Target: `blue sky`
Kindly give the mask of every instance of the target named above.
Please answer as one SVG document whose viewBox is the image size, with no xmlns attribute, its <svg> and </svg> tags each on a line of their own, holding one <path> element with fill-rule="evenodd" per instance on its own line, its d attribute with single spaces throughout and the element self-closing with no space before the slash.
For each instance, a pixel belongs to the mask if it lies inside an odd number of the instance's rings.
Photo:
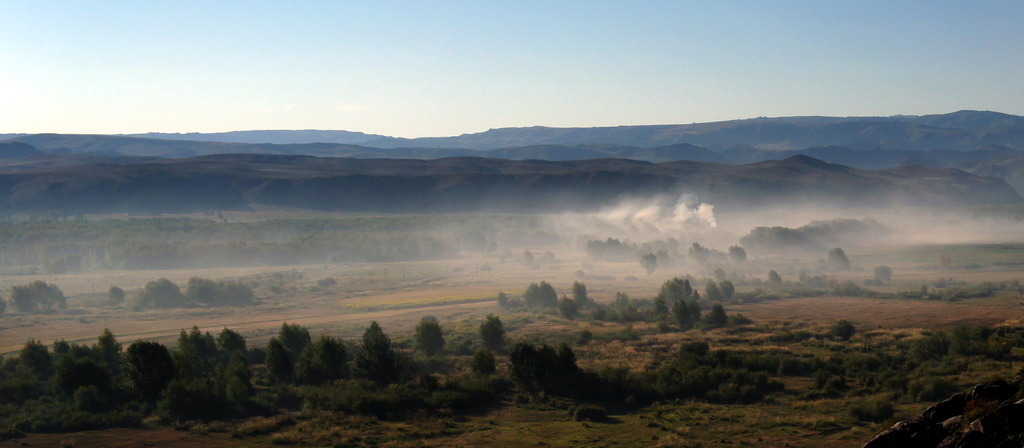
<svg viewBox="0 0 1024 448">
<path fill-rule="evenodd" d="M 273 2 L 251 1 L 0 1 L 0 133 L 77 133 L 200 132 L 258 129 L 341 129 L 407 137 L 456 135 L 500 127 L 534 126 L 595 126 L 702 122 L 760 116 L 929 114 L 976 108 L 1024 115 L 1024 2 L 755 1 L 545 1 Z"/>
</svg>

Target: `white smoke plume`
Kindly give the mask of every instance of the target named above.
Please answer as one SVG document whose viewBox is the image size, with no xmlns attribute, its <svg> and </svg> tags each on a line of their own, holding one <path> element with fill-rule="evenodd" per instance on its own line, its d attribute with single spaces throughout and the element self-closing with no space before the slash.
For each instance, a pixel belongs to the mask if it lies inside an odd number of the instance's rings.
<svg viewBox="0 0 1024 448">
<path fill-rule="evenodd" d="M 595 212 L 574 214 L 559 220 L 564 223 L 569 222 L 574 223 L 578 233 L 593 234 L 598 236 L 637 239 L 666 238 L 670 237 L 687 238 L 715 229 L 718 225 L 714 210 L 714 205 L 702 202 L 694 195 L 685 194 L 678 197 L 659 197 L 626 200 Z"/>
</svg>

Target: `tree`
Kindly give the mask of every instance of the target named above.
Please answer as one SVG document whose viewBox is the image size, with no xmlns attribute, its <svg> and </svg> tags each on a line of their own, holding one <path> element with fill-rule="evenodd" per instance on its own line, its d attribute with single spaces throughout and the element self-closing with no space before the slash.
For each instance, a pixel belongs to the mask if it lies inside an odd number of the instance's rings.
<svg viewBox="0 0 1024 448">
<path fill-rule="evenodd" d="M 481 324 L 479 328 L 480 333 L 484 346 L 491 350 L 496 351 L 500 350 L 505 344 L 505 331 L 502 322 L 497 315 L 489 314 Z"/>
<path fill-rule="evenodd" d="M 557 293 L 552 286 L 545 281 L 538 283 L 534 283 L 529 286 L 524 293 L 524 299 L 527 306 L 534 307 L 546 307 L 553 308 L 558 306 L 558 298 Z"/>
<path fill-rule="evenodd" d="M 165 278 L 162 278 L 157 280 L 148 282 L 139 296 L 137 304 L 138 308 L 167 308 L 182 307 L 187 305 L 185 298 L 177 284 Z"/>
<path fill-rule="evenodd" d="M 93 349 L 101 363 L 113 375 L 120 375 L 122 367 L 122 347 L 110 330 L 106 327 L 103 333 L 98 337 L 97 342 Z"/>
<path fill-rule="evenodd" d="M 728 255 L 730 260 L 734 263 L 741 263 L 747 261 L 747 253 L 742 247 L 738 246 L 731 246 L 728 251 Z"/>
<path fill-rule="evenodd" d="M 705 285 L 705 297 L 710 301 L 718 301 L 722 300 L 723 295 L 721 291 L 717 285 L 714 282 L 710 281 Z"/>
<path fill-rule="evenodd" d="M 178 378 L 187 379 L 204 379 L 212 375 L 217 364 L 221 361 L 220 354 L 217 349 L 215 340 L 209 332 L 201 332 L 196 325 L 189 331 L 181 330 L 175 349 L 172 353 L 172 357 L 178 370 Z"/>
<path fill-rule="evenodd" d="M 586 285 L 578 281 L 575 281 L 572 288 L 572 299 L 577 307 L 581 309 L 589 308 L 593 306 L 594 302 L 589 298 Z"/>
<path fill-rule="evenodd" d="M 364 333 L 360 349 L 355 358 L 355 370 L 358 376 L 369 379 L 380 385 L 396 382 L 400 375 L 398 354 L 393 351 L 390 338 L 386 335 L 378 324 L 374 320 Z"/>
<path fill-rule="evenodd" d="M 652 253 L 647 253 L 640 258 L 640 263 L 644 268 L 648 275 L 650 275 L 656 270 L 658 265 L 657 261 L 657 257 Z"/>
<path fill-rule="evenodd" d="M 701 319 L 702 311 L 700 306 L 696 299 L 687 304 L 690 312 L 691 318 L 693 322 L 697 322 Z"/>
<path fill-rule="evenodd" d="M 471 368 L 474 373 L 482 375 L 493 374 L 496 370 L 496 366 L 495 359 L 491 351 L 485 348 L 479 348 L 474 354 L 471 364 Z"/>
<path fill-rule="evenodd" d="M 782 283 L 782 280 L 779 274 L 774 270 L 770 270 L 768 273 L 768 282 L 773 285 L 778 285 Z"/>
<path fill-rule="evenodd" d="M 662 286 L 657 297 L 661 298 L 667 302 L 665 303 L 676 303 L 674 302 L 689 300 L 693 298 L 694 291 L 688 279 L 681 279 L 676 277 L 665 282 Z"/>
<path fill-rule="evenodd" d="M 311 384 L 323 384 L 342 378 L 344 374 L 347 360 L 347 353 L 344 345 L 340 340 L 323 334 L 318 340 L 307 347 L 298 358 L 295 371 L 297 380 L 302 383 Z"/>
<path fill-rule="evenodd" d="M 831 269 L 840 271 L 849 270 L 851 266 L 850 262 L 842 248 L 834 248 L 828 251 L 828 264 Z"/>
<path fill-rule="evenodd" d="M 29 313 L 44 312 L 50 312 L 56 310 L 62 310 L 66 308 L 66 299 L 62 291 L 56 285 L 37 280 L 29 284 L 13 286 L 10 301 L 16 310 Z"/>
<path fill-rule="evenodd" d="M 507 294 L 500 290 L 497 296 L 497 302 L 498 306 L 502 308 L 506 308 L 509 307 L 509 299 L 507 295 Z"/>
<path fill-rule="evenodd" d="M 281 327 L 278 334 L 275 338 L 279 340 L 284 347 L 289 350 L 294 361 L 310 343 L 311 339 L 308 329 L 298 324 L 288 324 L 284 322 Z"/>
<path fill-rule="evenodd" d="M 6 311 L 7 306 L 7 302 L 0 295 L 0 314 L 4 314 Z"/>
<path fill-rule="evenodd" d="M 844 319 L 838 322 L 832 327 L 831 332 L 832 335 L 840 339 L 845 341 L 850 339 L 855 334 L 856 330 L 852 323 Z"/>
<path fill-rule="evenodd" d="M 415 348 L 431 356 L 432 356 L 442 351 L 445 345 L 445 341 L 442 330 L 436 318 L 424 316 L 415 329 Z"/>
<path fill-rule="evenodd" d="M 185 296 L 187 301 L 192 304 L 199 303 L 216 306 L 241 306 L 250 305 L 256 296 L 252 288 L 240 282 L 218 282 L 193 276 L 189 281 Z"/>
<path fill-rule="evenodd" d="M 559 314 L 563 317 L 570 320 L 574 319 L 578 314 L 578 308 L 575 303 L 575 301 L 564 296 L 559 300 L 558 310 L 559 308 Z"/>
<path fill-rule="evenodd" d="M 678 301 L 672 304 L 671 311 L 672 315 L 681 328 L 684 330 L 691 328 L 693 323 L 693 319 L 690 311 L 690 307 L 683 301 Z"/>
<path fill-rule="evenodd" d="M 53 372 L 53 359 L 46 346 L 37 340 L 29 339 L 20 351 L 18 357 L 21 364 L 27 368 L 38 380 L 43 381 L 49 379 Z"/>
<path fill-rule="evenodd" d="M 227 328 L 224 328 L 217 338 L 217 346 L 221 353 L 229 357 L 235 353 L 245 354 L 247 350 L 246 339 L 237 332 Z"/>
<path fill-rule="evenodd" d="M 265 357 L 265 364 L 272 379 L 279 383 L 285 383 L 291 380 L 294 370 L 294 359 L 291 353 L 278 338 L 272 338 L 267 345 Z"/>
<path fill-rule="evenodd" d="M 887 266 L 881 265 L 883 266 L 878 266 L 873 269 L 874 280 L 880 284 L 886 284 L 890 283 L 892 275 L 892 269 Z"/>
<path fill-rule="evenodd" d="M 725 326 L 727 324 L 728 320 L 724 307 L 720 304 L 715 303 L 712 307 L 707 317 L 707 321 L 709 325 L 713 328 L 717 328 Z"/>
<path fill-rule="evenodd" d="M 731 281 L 727 280 L 723 280 L 720 284 L 720 288 L 724 299 L 728 300 L 732 299 L 735 293 L 735 286 Z"/>
<path fill-rule="evenodd" d="M 125 298 L 125 293 L 123 289 L 117 286 L 111 286 L 108 292 L 108 303 L 115 306 L 119 305 L 123 303 Z"/>
<path fill-rule="evenodd" d="M 91 358 L 85 357 L 74 359 L 70 357 L 64 357 L 58 364 L 55 375 L 56 383 L 65 394 L 72 395 L 79 387 L 92 386 L 104 392 L 111 388 L 111 373 Z"/>
<path fill-rule="evenodd" d="M 131 390 L 144 401 L 155 402 L 161 393 L 175 376 L 175 366 L 168 350 L 161 344 L 149 341 L 138 341 L 131 344 L 126 351 L 124 369 L 124 374 Z"/>
</svg>

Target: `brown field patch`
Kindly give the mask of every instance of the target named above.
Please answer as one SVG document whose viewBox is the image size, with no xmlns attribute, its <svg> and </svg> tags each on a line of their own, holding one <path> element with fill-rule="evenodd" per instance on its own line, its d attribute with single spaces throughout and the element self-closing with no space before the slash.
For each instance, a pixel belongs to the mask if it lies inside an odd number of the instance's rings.
<svg viewBox="0 0 1024 448">
<path fill-rule="evenodd" d="M 847 319 L 867 328 L 913 328 L 948 329 L 960 324 L 981 325 L 990 325 L 1019 320 L 1024 316 L 1024 307 L 1012 301 L 999 304 L 963 302 L 954 303 L 938 301 L 878 299 L 847 297 L 816 297 L 812 298 L 796 298 L 773 300 L 750 304 L 731 305 L 726 308 L 728 312 L 738 312 L 756 321 L 766 322 L 773 321 L 826 322 Z"/>
</svg>

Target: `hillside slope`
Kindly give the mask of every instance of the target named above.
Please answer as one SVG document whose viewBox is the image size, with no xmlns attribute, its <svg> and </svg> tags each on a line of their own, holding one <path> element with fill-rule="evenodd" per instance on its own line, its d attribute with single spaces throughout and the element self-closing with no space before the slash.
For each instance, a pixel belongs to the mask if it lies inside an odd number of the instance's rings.
<svg viewBox="0 0 1024 448">
<path fill-rule="evenodd" d="M 901 204 L 951 206 L 1021 202 L 1021 197 L 1001 179 L 980 177 L 956 169 L 908 167 L 871 171 L 830 164 L 805 156 L 745 165 L 689 162 L 654 163 L 621 159 L 600 159 L 580 161 L 519 161 L 479 158 L 450 158 L 431 160 L 329 158 L 275 155 L 221 155 L 123 164 L 100 163 L 0 174 L 0 202 L 6 210 L 23 211 L 46 209 L 79 210 L 89 212 L 148 212 L 241 209 L 269 206 L 324 210 L 377 212 L 540 212 L 593 209 L 623 198 L 694 194 L 721 207 L 756 207 L 819 201 L 831 204 L 882 207 Z"/>
</svg>

